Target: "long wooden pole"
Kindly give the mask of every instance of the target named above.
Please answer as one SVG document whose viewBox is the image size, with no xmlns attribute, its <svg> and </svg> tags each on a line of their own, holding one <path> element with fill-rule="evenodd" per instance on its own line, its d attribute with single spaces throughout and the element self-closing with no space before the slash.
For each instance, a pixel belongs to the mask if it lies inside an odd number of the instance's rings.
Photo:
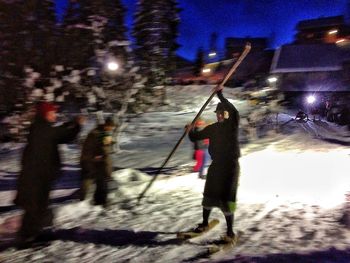
<svg viewBox="0 0 350 263">
<path fill-rule="evenodd" d="M 187 130 L 186 128 L 184 132 L 170 153 L 164 161 L 161 166 L 148 184 L 143 191 L 138 197 L 138 202 L 144 197 L 146 193 L 152 185 L 153 183 L 157 178 L 161 171 L 173 155 L 187 134 Z M 224 85 L 236 70 L 241 63 L 250 51 L 251 49 L 251 44 L 247 43 L 244 49 L 244 50 L 238 59 L 234 64 L 226 75 L 225 77 L 218 86 L 224 86 Z M 200 116 L 206 107 L 215 95 L 217 91 L 213 91 L 209 98 L 207 100 L 203 105 L 191 123 L 191 125 L 194 125 L 197 120 Z"/>
</svg>

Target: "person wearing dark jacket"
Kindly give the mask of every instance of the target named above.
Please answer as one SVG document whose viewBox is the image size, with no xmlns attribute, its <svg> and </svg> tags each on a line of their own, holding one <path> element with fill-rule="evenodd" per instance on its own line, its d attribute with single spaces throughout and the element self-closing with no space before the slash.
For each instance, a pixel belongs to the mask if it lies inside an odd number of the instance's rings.
<svg viewBox="0 0 350 263">
<path fill-rule="evenodd" d="M 30 127 L 26 145 L 23 152 L 21 163 L 21 171 L 17 183 L 17 194 L 14 203 L 24 209 L 21 226 L 18 233 L 18 237 L 19 247 L 29 245 L 39 235 L 43 228 L 53 225 L 53 214 L 49 207 L 49 194 L 53 183 L 60 175 L 60 171 L 61 163 L 58 148 L 58 144 L 67 143 L 74 139 L 80 130 L 80 125 L 84 120 L 79 117 L 73 122 L 69 122 L 59 126 L 52 126 L 56 119 L 56 114 L 57 108 L 54 104 L 46 102 L 38 103 L 35 119 Z"/>
<path fill-rule="evenodd" d="M 236 108 L 223 96 L 222 91 L 223 87 L 219 86 L 216 89 L 217 95 L 220 100 L 215 110 L 217 118 L 217 122 L 206 127 L 203 130 L 195 132 L 191 126 L 187 128 L 189 132 L 189 138 L 193 141 L 198 140 L 209 139 L 209 153 L 212 159 L 212 162 L 209 168 L 203 194 L 204 195 L 202 203 L 203 209 L 203 222 L 199 224 L 196 230 L 201 231 L 205 230 L 208 225 L 208 221 L 210 213 L 213 207 L 217 207 L 221 209 L 225 217 L 227 225 L 227 231 L 225 239 L 232 242 L 236 237 L 233 231 L 234 213 L 236 206 L 236 198 L 240 168 L 239 167 L 240 148 L 238 139 L 239 125 L 239 114 Z"/>
<path fill-rule="evenodd" d="M 81 163 L 81 177 L 80 200 L 85 200 L 91 181 L 94 181 L 96 185 L 94 196 L 94 204 L 97 205 L 107 206 L 108 184 L 108 180 L 110 179 L 112 172 L 112 161 L 110 155 L 112 148 L 113 142 L 111 133 L 115 126 L 112 118 L 107 118 L 104 124 L 98 126 L 89 133 L 83 144 L 80 163 Z"/>
</svg>

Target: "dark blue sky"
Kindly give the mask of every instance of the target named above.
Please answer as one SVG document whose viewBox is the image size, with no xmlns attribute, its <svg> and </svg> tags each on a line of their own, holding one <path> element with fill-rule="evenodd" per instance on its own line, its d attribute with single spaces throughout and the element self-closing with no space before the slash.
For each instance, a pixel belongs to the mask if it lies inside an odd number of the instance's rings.
<svg viewBox="0 0 350 263">
<path fill-rule="evenodd" d="M 217 32 L 218 36 L 218 48 L 223 49 L 225 37 L 270 37 L 274 34 L 274 40 L 271 47 L 277 47 L 281 45 L 292 41 L 295 31 L 295 25 L 300 20 L 316 18 L 322 16 L 329 16 L 340 15 L 350 13 L 347 9 L 347 0 L 178 0 L 179 6 L 184 10 L 180 13 L 181 21 L 178 41 L 182 45 L 177 54 L 189 59 L 194 59 L 198 47 L 201 46 L 208 48 L 211 32 Z M 131 28 L 133 15 L 136 5 L 137 0 L 122 0 L 122 2 L 128 10 L 126 19 L 126 23 L 129 29 Z M 55 0 L 58 4 L 57 9 L 62 10 L 67 0 Z"/>
</svg>

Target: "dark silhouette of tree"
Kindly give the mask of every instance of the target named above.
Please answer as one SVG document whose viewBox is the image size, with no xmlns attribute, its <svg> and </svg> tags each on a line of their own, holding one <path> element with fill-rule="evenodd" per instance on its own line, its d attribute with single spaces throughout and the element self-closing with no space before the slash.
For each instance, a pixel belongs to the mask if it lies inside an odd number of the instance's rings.
<svg viewBox="0 0 350 263">
<path fill-rule="evenodd" d="M 0 111 L 10 111 L 14 109 L 16 102 L 24 97 L 24 91 L 21 89 L 24 75 L 23 69 L 28 59 L 28 49 L 26 46 L 26 38 L 27 32 L 25 29 L 25 16 L 23 6 L 23 1 L 0 1 L 0 79 Z"/>
<path fill-rule="evenodd" d="M 215 32 L 213 32 L 210 37 L 209 49 L 211 49 L 208 51 L 213 52 L 217 52 L 217 44 L 218 34 Z"/>
<path fill-rule="evenodd" d="M 133 35 L 135 39 L 135 53 L 137 62 L 140 66 L 143 73 L 147 76 L 148 80 L 147 82 L 148 92 L 158 95 L 161 99 L 161 104 L 165 99 L 165 90 L 164 86 L 171 71 L 175 69 L 176 64 L 175 57 L 175 53 L 179 46 L 176 40 L 178 33 L 179 18 L 178 14 L 180 10 L 177 6 L 177 2 L 174 0 L 159 0 L 149 1 L 139 0 L 137 4 L 137 9 L 135 15 L 135 20 L 133 28 Z"/>
<path fill-rule="evenodd" d="M 88 67 L 91 63 L 91 59 L 94 55 L 93 38 L 92 31 L 87 28 L 88 22 L 87 18 L 83 19 L 81 3 L 77 1 L 69 1 L 68 5 L 63 17 L 63 21 L 60 29 L 60 33 L 61 37 L 59 47 L 60 45 L 59 51 L 58 51 L 61 55 L 56 63 L 69 67 L 78 69 Z"/>
<path fill-rule="evenodd" d="M 28 55 L 28 63 L 44 76 L 48 75 L 51 69 L 51 65 L 54 64 L 57 58 L 56 54 L 57 46 L 57 37 L 56 19 L 54 6 L 54 2 L 50 0 L 27 0 L 23 2 L 23 6 L 25 21 L 25 26 L 26 34 L 25 39 L 26 43 L 25 47 L 25 51 Z"/>
<path fill-rule="evenodd" d="M 200 76 L 203 68 L 204 66 L 204 52 L 202 47 L 198 48 L 194 65 L 194 73 L 196 76 Z"/>
</svg>

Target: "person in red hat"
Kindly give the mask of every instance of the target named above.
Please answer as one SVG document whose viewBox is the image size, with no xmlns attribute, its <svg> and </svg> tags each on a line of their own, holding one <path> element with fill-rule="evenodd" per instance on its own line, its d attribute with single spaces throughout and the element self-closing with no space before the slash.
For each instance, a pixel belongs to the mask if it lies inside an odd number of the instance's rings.
<svg viewBox="0 0 350 263">
<path fill-rule="evenodd" d="M 196 140 L 192 143 L 194 143 L 194 158 L 196 162 L 195 166 L 193 167 L 193 171 L 199 173 L 198 176 L 203 179 L 205 178 L 205 171 L 206 164 L 210 158 L 208 152 L 209 139 L 206 139 L 202 140 Z M 199 118 L 195 123 L 194 131 L 199 131 L 206 127 L 206 122 L 201 118 Z"/>
<path fill-rule="evenodd" d="M 58 144 L 67 143 L 73 140 L 79 133 L 83 118 L 79 117 L 74 121 L 57 126 L 52 125 L 56 122 L 57 117 L 56 113 L 58 108 L 55 104 L 47 102 L 42 102 L 37 105 L 35 118 L 30 127 L 27 139 L 27 144 L 24 149 L 21 162 L 21 171 L 17 183 L 17 194 L 14 203 L 24 209 L 21 226 L 17 234 L 18 247 L 23 248 L 28 247 L 40 233 L 44 227 L 52 226 L 53 222 L 53 214 L 49 206 L 49 195 L 53 181 L 59 177 L 61 164 L 58 148 Z"/>
<path fill-rule="evenodd" d="M 227 231 L 224 240 L 228 242 L 232 242 L 236 240 L 236 236 L 233 230 L 234 216 L 234 212 L 236 208 L 236 198 L 240 168 L 239 165 L 240 150 L 238 138 L 239 130 L 239 114 L 236 108 L 222 94 L 223 86 L 218 86 L 215 90 L 220 101 L 217 106 L 215 111 L 217 119 L 217 122 L 207 126 L 203 130 L 195 131 L 193 125 L 187 127 L 191 141 L 209 139 L 209 153 L 212 159 L 212 163 L 209 167 L 204 189 L 202 204 L 203 208 L 203 220 L 194 231 L 202 232 L 208 229 L 209 222 L 208 221 L 212 208 L 216 207 L 222 210 L 225 217 L 227 225 Z"/>
</svg>

